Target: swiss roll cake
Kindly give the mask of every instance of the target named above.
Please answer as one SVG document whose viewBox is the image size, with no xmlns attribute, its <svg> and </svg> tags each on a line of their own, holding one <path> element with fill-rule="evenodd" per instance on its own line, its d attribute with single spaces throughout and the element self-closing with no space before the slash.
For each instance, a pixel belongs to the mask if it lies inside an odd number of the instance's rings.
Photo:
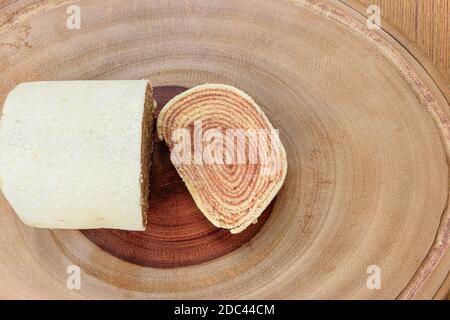
<svg viewBox="0 0 450 320">
<path fill-rule="evenodd" d="M 228 229 L 233 233 L 239 233 L 257 220 L 260 215 L 275 197 L 283 184 L 287 170 L 286 153 L 278 134 L 261 109 L 251 97 L 242 91 L 231 86 L 219 84 L 205 84 L 190 89 L 173 98 L 162 109 L 157 120 L 157 132 L 160 139 L 165 141 L 171 152 L 171 160 L 190 192 L 197 206 L 210 222 L 218 227 Z"/>
</svg>

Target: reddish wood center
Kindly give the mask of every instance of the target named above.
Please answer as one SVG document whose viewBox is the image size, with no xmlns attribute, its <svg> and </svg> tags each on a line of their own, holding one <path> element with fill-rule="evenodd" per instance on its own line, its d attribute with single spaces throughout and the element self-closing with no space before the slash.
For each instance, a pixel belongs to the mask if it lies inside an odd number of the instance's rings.
<svg viewBox="0 0 450 320">
<path fill-rule="evenodd" d="M 87 238 L 104 250 L 126 261 L 144 266 L 165 268 L 192 265 L 208 261 L 222 256 L 238 248 L 251 239 L 259 230 L 267 219 L 273 207 L 274 200 L 259 218 L 257 223 L 251 225 L 241 233 L 233 235 L 228 230 L 217 228 L 208 221 L 196 206 L 186 187 L 170 161 L 170 153 L 164 142 L 160 142 L 155 135 L 150 184 L 150 196 L 147 228 L 144 232 L 140 232 L 104 229 L 86 230 L 82 231 Z M 174 96 L 186 90 L 186 88 L 170 86 L 154 87 L 154 97 L 158 104 L 158 111 Z"/>
</svg>

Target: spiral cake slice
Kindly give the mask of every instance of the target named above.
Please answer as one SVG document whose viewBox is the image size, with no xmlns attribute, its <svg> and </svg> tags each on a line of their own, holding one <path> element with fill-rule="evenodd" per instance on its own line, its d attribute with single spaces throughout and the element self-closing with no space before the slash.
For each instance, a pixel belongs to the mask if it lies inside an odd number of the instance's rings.
<svg viewBox="0 0 450 320">
<path fill-rule="evenodd" d="M 277 132 L 254 100 L 243 92 L 231 86 L 218 84 L 204 84 L 186 91 L 169 101 L 160 113 L 157 122 L 157 130 L 159 138 L 165 141 L 171 151 L 171 160 L 190 192 L 196 204 L 211 223 L 218 227 L 229 229 L 233 233 L 239 233 L 256 220 L 277 194 L 285 179 L 287 168 L 286 153 Z"/>
</svg>

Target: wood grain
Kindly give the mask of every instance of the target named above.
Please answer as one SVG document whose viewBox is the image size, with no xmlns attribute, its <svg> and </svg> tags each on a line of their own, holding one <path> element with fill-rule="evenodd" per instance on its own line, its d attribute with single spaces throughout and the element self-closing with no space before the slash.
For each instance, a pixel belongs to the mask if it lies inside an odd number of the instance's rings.
<svg viewBox="0 0 450 320">
<path fill-rule="evenodd" d="M 406 35 L 410 40 L 418 45 L 434 63 L 450 84 L 450 0 L 357 0 L 366 7 L 372 4 L 379 5 L 384 19 L 389 23 L 393 25 Z"/>
<path fill-rule="evenodd" d="M 339 1 L 288 0 L 212 1 L 143 1 L 124 7 L 123 1 L 79 1 L 82 12 L 82 30 L 66 30 L 66 1 L 13 2 L 5 8 L 6 20 L 0 27 L 0 44 L 8 43 L 14 38 L 16 46 L 0 46 L 0 103 L 17 83 L 30 80 L 99 79 L 151 79 L 155 86 L 173 85 L 187 87 L 203 83 L 227 83 L 248 92 L 262 108 L 279 133 L 287 152 L 289 168 L 284 187 L 278 196 L 270 216 L 258 232 L 240 247 L 212 260 L 200 264 L 171 268 L 146 267 L 128 262 L 102 250 L 79 231 L 31 229 L 21 224 L 4 198 L 0 196 L 0 258 L 0 298 L 115 298 L 140 299 L 180 298 L 185 299 L 214 298 L 322 298 L 357 299 L 432 298 L 439 292 L 449 272 L 450 214 L 448 209 L 450 136 L 449 105 L 442 93 L 417 60 L 384 31 L 369 32 L 359 14 Z M 81 266 L 83 287 L 79 291 L 66 289 L 66 267 L 73 264 Z M 367 288 L 367 268 L 372 265 L 380 267 L 383 279 L 379 291 Z"/>
</svg>

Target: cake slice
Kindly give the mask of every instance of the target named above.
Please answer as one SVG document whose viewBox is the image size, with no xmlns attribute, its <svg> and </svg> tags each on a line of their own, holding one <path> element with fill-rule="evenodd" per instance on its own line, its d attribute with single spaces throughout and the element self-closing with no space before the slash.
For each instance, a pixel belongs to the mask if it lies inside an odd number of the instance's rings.
<svg viewBox="0 0 450 320">
<path fill-rule="evenodd" d="M 128 80 L 124 81 L 63 81 L 22 83 L 12 90 L 6 99 L 0 124 L 0 179 L 2 191 L 14 210 L 23 222 L 33 227 L 75 229 L 110 228 L 133 230 L 145 230 L 150 175 L 151 143 L 153 101 L 151 84 L 146 80 Z"/>
<path fill-rule="evenodd" d="M 277 133 L 258 105 L 245 93 L 231 86 L 218 84 L 208 84 L 195 87 L 175 97 L 164 106 L 157 119 L 157 130 L 159 138 L 165 141 L 171 151 L 171 160 L 184 181 L 196 204 L 209 221 L 218 227 L 229 229 L 233 233 L 239 233 L 256 220 L 277 194 L 283 184 L 287 170 L 286 153 Z"/>
</svg>

